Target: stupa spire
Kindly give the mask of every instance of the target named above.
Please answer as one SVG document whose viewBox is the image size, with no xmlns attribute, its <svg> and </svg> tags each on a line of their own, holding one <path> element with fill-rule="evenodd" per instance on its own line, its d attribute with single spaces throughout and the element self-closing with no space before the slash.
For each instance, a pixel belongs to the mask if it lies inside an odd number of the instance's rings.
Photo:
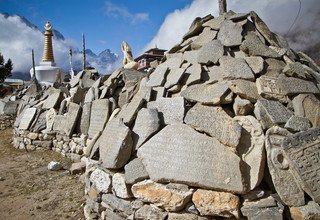
<svg viewBox="0 0 320 220">
<path fill-rule="evenodd" d="M 45 29 L 45 34 L 44 32 L 45 37 L 45 41 L 43 55 L 42 61 L 45 62 L 49 61 L 50 62 L 54 62 L 54 57 L 53 53 L 52 40 L 53 33 L 52 32 L 52 24 L 51 26 L 50 22 L 47 22 L 44 27 Z"/>
</svg>

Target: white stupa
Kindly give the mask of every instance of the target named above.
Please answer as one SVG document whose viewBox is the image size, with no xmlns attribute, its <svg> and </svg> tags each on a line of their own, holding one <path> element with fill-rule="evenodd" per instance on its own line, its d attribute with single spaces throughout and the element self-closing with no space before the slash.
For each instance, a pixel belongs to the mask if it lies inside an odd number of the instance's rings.
<svg viewBox="0 0 320 220">
<path fill-rule="evenodd" d="M 45 41 L 43 55 L 42 62 L 40 62 L 40 65 L 35 67 L 35 72 L 36 78 L 40 84 L 47 85 L 54 85 L 52 84 L 58 80 L 56 79 L 61 79 L 61 72 L 59 67 L 56 67 L 56 65 L 54 61 L 53 49 L 52 44 L 52 35 L 53 37 L 52 29 L 52 25 L 48 21 L 44 27 L 45 29 Z M 30 71 L 31 77 L 33 77 L 33 69 L 32 67 Z"/>
</svg>

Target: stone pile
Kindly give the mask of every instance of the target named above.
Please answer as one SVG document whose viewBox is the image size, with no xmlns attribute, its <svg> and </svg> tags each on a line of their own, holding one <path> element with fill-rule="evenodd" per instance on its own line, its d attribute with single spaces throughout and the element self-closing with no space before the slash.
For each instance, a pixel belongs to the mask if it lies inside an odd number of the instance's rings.
<svg viewBox="0 0 320 220">
<path fill-rule="evenodd" d="M 170 50 L 164 59 L 150 75 L 133 70 L 119 69 L 108 78 L 104 77 L 94 81 L 88 72 L 81 72 L 70 83 L 71 88 L 49 89 L 37 98 L 23 97 L 18 108 L 19 114 L 15 123 L 14 141 L 17 147 L 47 146 L 66 155 L 71 153 L 82 156 L 81 161 L 86 164 L 86 171 L 84 175 L 86 203 L 84 212 L 87 219 L 196 219 L 235 218 L 262 219 L 317 219 L 320 215 L 319 155 L 320 143 L 320 68 L 305 54 L 291 50 L 285 39 L 271 32 L 256 13 L 240 14 L 229 12 L 216 18 L 210 15 L 195 20 L 181 42 Z"/>
</svg>

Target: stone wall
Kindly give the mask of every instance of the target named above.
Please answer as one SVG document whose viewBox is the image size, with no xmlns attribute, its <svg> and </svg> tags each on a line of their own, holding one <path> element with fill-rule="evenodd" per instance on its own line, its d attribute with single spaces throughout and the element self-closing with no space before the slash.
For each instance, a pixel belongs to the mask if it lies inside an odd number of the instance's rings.
<svg viewBox="0 0 320 220">
<path fill-rule="evenodd" d="M 11 128 L 14 122 L 14 116 L 10 115 L 0 115 L 0 130 L 5 130 L 3 129 Z"/>
</svg>

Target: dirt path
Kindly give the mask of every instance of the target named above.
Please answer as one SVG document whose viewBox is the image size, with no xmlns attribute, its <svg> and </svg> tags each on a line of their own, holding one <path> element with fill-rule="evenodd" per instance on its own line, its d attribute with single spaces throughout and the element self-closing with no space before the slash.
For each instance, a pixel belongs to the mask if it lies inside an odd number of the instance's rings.
<svg viewBox="0 0 320 220">
<path fill-rule="evenodd" d="M 58 161 L 62 163 L 64 168 L 68 168 L 72 162 L 57 153 L 50 151 L 41 151 L 27 152 L 23 150 L 18 150 L 11 146 L 11 128 L 0 132 L 0 220 L 25 220 L 44 219 L 48 220 L 61 219 L 84 219 L 83 214 L 83 207 L 84 199 L 83 184 L 79 182 L 79 176 L 70 175 L 67 171 L 48 171 L 47 166 L 50 161 Z"/>
</svg>

